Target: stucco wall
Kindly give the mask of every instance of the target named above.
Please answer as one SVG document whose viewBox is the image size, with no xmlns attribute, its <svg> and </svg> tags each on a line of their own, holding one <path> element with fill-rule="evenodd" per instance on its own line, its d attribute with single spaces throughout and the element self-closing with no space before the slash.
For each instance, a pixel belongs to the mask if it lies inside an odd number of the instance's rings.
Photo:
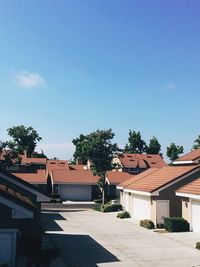
<svg viewBox="0 0 200 267">
<path fill-rule="evenodd" d="M 158 200 L 156 199 L 163 200 L 170 200 L 169 215 L 171 217 L 182 217 L 182 201 L 181 197 L 175 195 L 175 191 L 179 189 L 181 187 L 187 184 L 200 177 L 200 171 L 197 172 L 180 181 L 161 191 L 158 197 L 152 197 L 153 200 Z"/>
<path fill-rule="evenodd" d="M 191 207 L 189 206 L 191 206 L 188 198 L 182 198 L 182 217 L 189 222 L 190 222 L 190 211 Z"/>
<path fill-rule="evenodd" d="M 154 223 L 156 226 L 156 201 L 155 200 L 151 200 L 151 216 L 150 214 L 151 218 L 151 219 Z"/>
</svg>

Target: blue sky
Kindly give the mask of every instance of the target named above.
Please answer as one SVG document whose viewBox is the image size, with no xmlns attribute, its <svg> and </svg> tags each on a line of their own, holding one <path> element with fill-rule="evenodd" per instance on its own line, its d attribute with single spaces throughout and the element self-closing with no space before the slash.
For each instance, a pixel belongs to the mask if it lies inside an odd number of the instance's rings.
<svg viewBox="0 0 200 267">
<path fill-rule="evenodd" d="M 112 128 L 116 135 L 115 139 L 122 147 L 127 141 L 129 129 L 140 131 L 147 143 L 154 134 L 162 145 L 162 152 L 172 142 L 184 146 L 186 152 L 190 151 L 194 140 L 200 132 L 200 110 L 199 106 L 200 92 L 200 37 L 199 33 L 200 23 L 200 2 L 196 0 L 170 0 L 166 1 L 158 0 L 100 0 L 61 0 L 57 1 L 21 0 L 1 0 L 0 5 L 0 73 L 1 110 L 1 123 L 0 140 L 7 140 L 6 129 L 14 125 L 23 124 L 27 126 L 33 126 L 43 138 L 37 149 L 42 147 L 49 157 L 55 156 L 68 159 L 72 157 L 73 151 L 71 140 L 81 133 L 85 134 L 97 129 L 105 129 Z"/>
</svg>

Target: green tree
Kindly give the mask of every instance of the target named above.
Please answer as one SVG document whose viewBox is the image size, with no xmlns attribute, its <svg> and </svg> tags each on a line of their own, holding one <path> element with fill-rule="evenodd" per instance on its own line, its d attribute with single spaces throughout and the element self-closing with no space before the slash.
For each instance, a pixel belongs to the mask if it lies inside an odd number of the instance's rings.
<svg viewBox="0 0 200 267">
<path fill-rule="evenodd" d="M 0 141 L 0 147 L 1 163 L 1 167 L 6 168 L 4 167 L 11 166 L 14 164 L 20 163 L 21 161 L 21 159 L 17 150 L 16 145 L 14 142 L 10 141 L 6 141 L 4 142 Z"/>
<path fill-rule="evenodd" d="M 79 159 L 80 156 L 83 159 L 90 159 L 92 162 L 92 167 L 93 175 L 97 175 L 99 178 L 98 185 L 102 192 L 102 201 L 103 205 L 105 202 L 106 180 L 106 172 L 112 169 L 112 163 L 113 153 L 117 150 L 117 146 L 116 144 L 112 144 L 111 140 L 113 139 L 114 135 L 114 134 L 111 129 L 107 130 L 98 130 L 87 135 L 81 135 L 77 138 L 72 141 L 73 143 L 76 147 L 74 155 L 74 159 Z"/>
<path fill-rule="evenodd" d="M 32 152 L 33 153 L 38 142 L 43 139 L 39 136 L 38 132 L 31 127 L 25 127 L 24 125 L 20 125 L 18 126 L 13 126 L 13 127 L 8 129 L 8 135 L 13 138 L 13 141 L 11 141 L 15 144 L 16 150 L 17 150 L 19 154 L 24 154 L 22 153 L 26 152 L 27 156 L 30 157 L 32 156 Z"/>
<path fill-rule="evenodd" d="M 155 136 L 153 136 L 152 139 L 151 138 L 149 144 L 146 148 L 146 153 L 151 154 L 160 154 L 161 149 L 161 145 L 160 144 Z"/>
<path fill-rule="evenodd" d="M 125 153 L 140 153 L 140 154 L 145 152 L 146 150 L 146 144 L 144 140 L 142 140 L 141 135 L 139 131 L 138 132 L 130 130 L 129 131 L 128 144 L 126 144 L 124 149 Z"/>
<path fill-rule="evenodd" d="M 197 139 L 195 139 L 193 147 L 193 149 L 197 149 L 200 148 L 200 135 L 198 135 Z"/>
<path fill-rule="evenodd" d="M 180 154 L 182 154 L 184 150 L 183 146 L 176 146 L 175 143 L 171 143 L 169 147 L 167 147 L 167 150 L 166 155 L 168 156 L 171 161 L 172 162 L 178 158 Z"/>
</svg>

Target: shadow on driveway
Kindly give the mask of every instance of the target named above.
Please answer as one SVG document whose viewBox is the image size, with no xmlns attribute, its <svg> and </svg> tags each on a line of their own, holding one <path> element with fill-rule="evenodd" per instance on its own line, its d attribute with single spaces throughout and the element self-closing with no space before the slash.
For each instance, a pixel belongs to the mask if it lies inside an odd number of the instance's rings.
<svg viewBox="0 0 200 267">
<path fill-rule="evenodd" d="M 46 213 L 42 213 L 41 216 L 41 220 L 42 226 L 44 231 L 63 231 L 63 230 L 56 222 L 56 220 L 66 220 L 63 216 L 58 213 L 53 212 L 50 212 Z"/>
<path fill-rule="evenodd" d="M 53 239 L 54 242 L 59 251 L 60 254 L 63 258 L 67 266 L 72 267 L 95 267 L 100 263 L 119 262 L 119 259 L 107 250 L 88 235 L 79 235 L 59 234 L 48 234 L 51 239 Z"/>
</svg>

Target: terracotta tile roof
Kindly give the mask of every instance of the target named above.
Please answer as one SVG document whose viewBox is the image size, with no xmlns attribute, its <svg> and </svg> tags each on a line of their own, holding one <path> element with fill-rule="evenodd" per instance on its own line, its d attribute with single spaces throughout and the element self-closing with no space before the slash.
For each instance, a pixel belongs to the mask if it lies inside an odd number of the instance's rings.
<svg viewBox="0 0 200 267">
<path fill-rule="evenodd" d="M 182 156 L 175 160 L 175 162 L 178 161 L 192 161 L 198 158 L 200 158 L 200 148 L 195 150 L 194 150 Z"/>
<path fill-rule="evenodd" d="M 91 171 L 83 171 L 65 170 L 52 170 L 52 177 L 55 184 L 63 183 L 78 184 L 96 184 L 98 180 L 98 177 L 96 176 L 94 177 Z"/>
<path fill-rule="evenodd" d="M 121 163 L 124 167 L 137 168 L 135 167 L 146 168 L 160 168 L 168 165 L 164 162 L 164 161 L 160 155 L 148 154 L 124 154 L 118 157 Z"/>
<path fill-rule="evenodd" d="M 21 163 L 24 164 L 32 164 L 30 163 L 37 164 L 46 164 L 47 160 L 46 158 L 28 158 L 24 155 L 20 155 L 21 159 Z"/>
<path fill-rule="evenodd" d="M 186 174 L 191 172 L 192 171 L 197 168 L 199 168 L 199 166 L 167 166 L 169 167 L 164 167 L 155 171 L 156 172 L 151 173 L 143 178 L 125 187 L 125 189 L 148 192 L 152 192 L 164 186 Z"/>
<path fill-rule="evenodd" d="M 24 195 L 19 192 L 15 191 L 14 189 L 10 188 L 7 186 L 3 184 L 0 184 L 0 194 L 4 195 L 6 197 L 12 198 L 14 201 L 14 199 L 30 206 L 35 207 L 35 206 L 31 200 L 31 199 Z"/>
<path fill-rule="evenodd" d="M 189 194 L 200 195 L 200 178 L 198 179 L 197 179 L 193 181 L 178 189 L 176 192 Z"/>
<path fill-rule="evenodd" d="M 47 179 L 46 170 L 42 170 L 44 169 L 40 170 L 36 170 L 38 171 L 35 173 L 12 173 L 12 175 L 14 175 L 19 178 L 29 183 L 34 184 L 45 184 L 47 183 Z"/>
<path fill-rule="evenodd" d="M 148 175 L 160 169 L 158 168 L 150 168 L 145 171 L 143 171 L 143 172 L 136 175 L 130 179 L 118 185 L 120 187 L 124 188 L 131 184 L 136 182 L 137 181 L 138 181 Z"/>
<path fill-rule="evenodd" d="M 107 171 L 106 173 L 106 177 L 109 183 L 109 184 L 113 185 L 117 185 L 125 181 L 129 180 L 136 175 L 132 175 L 128 173 L 119 171 Z"/>
<path fill-rule="evenodd" d="M 75 165 L 76 164 L 72 165 L 69 165 L 69 169 L 72 170 L 88 170 L 88 169 L 87 165 L 83 165 L 79 164 Z"/>
<path fill-rule="evenodd" d="M 47 168 L 50 173 L 53 169 L 62 169 L 60 170 L 64 169 L 69 170 L 69 168 L 68 161 L 64 160 L 48 160 L 47 163 Z"/>
</svg>

